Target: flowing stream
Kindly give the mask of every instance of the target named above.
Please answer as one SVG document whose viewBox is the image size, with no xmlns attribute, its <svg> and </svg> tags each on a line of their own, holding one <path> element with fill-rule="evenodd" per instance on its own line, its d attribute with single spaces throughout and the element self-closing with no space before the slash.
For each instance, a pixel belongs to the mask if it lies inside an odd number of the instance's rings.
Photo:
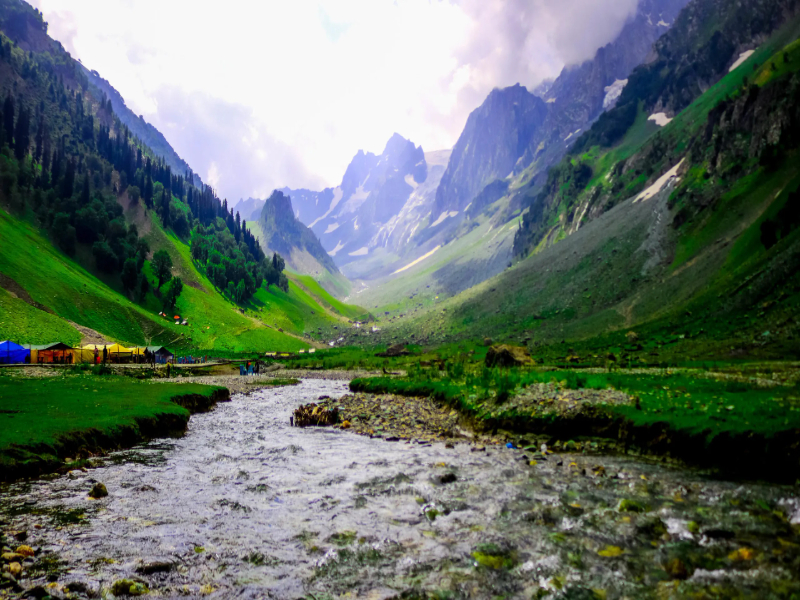
<svg viewBox="0 0 800 600">
<path fill-rule="evenodd" d="M 161 597 L 270 598 L 441 598 L 662 598 L 714 592 L 713 597 L 789 597 L 800 590 L 800 505 L 797 488 L 726 482 L 629 458 L 565 454 L 541 456 L 499 447 L 476 452 L 471 444 L 425 445 L 372 439 L 341 430 L 289 427 L 291 410 L 324 394 L 335 398 L 348 392 L 346 382 L 304 380 L 300 385 L 259 391 L 193 417 L 185 437 L 157 441 L 107 457 L 102 467 L 49 480 L 15 484 L 0 490 L 0 515 L 5 530 L 25 530 L 38 554 L 22 583 L 27 587 L 55 580 L 48 589 L 57 597 L 109 596 L 109 587 L 122 577 L 140 581 Z M 94 479 L 107 485 L 109 496 L 96 501 L 86 497 Z"/>
</svg>

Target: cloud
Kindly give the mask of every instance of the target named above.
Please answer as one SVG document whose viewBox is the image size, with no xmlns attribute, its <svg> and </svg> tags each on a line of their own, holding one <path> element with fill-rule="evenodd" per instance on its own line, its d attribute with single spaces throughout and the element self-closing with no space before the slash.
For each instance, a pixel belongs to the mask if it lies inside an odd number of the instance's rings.
<svg viewBox="0 0 800 600">
<path fill-rule="evenodd" d="M 226 102 L 203 94 L 186 95 L 173 86 L 160 89 L 156 97 L 161 132 L 177 147 L 184 149 L 182 157 L 223 197 L 234 203 L 241 198 L 254 197 L 266 197 L 274 189 L 286 185 L 297 187 L 308 184 L 321 188 L 324 182 L 317 176 L 308 172 L 294 149 L 273 138 L 265 127 L 259 123 L 251 108 Z"/>
<path fill-rule="evenodd" d="M 597 48 L 612 39 L 635 9 L 637 0 L 294 0 L 287 2 L 228 0 L 224 5 L 212 0 L 69 0 L 34 0 L 50 24 L 50 32 L 89 68 L 95 69 L 117 88 L 133 111 L 157 126 L 197 173 L 208 173 L 212 163 L 216 165 L 218 193 L 232 200 L 283 185 L 309 187 L 338 184 L 350 159 L 360 149 L 380 151 L 395 130 L 428 150 L 453 147 L 469 115 L 494 87 L 521 83 L 531 88 L 544 78 L 556 76 L 563 65 L 589 58 Z"/>
</svg>

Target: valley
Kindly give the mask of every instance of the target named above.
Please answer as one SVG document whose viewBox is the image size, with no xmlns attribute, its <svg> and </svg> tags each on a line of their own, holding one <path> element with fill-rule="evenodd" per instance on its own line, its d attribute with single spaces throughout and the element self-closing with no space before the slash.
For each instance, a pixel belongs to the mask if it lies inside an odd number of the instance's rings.
<svg viewBox="0 0 800 600">
<path fill-rule="evenodd" d="M 172 112 L 160 129 L 135 112 L 142 98 L 126 97 L 111 85 L 125 77 L 89 69 L 47 22 L 39 4 L 0 0 L 0 579 L 0 598 L 223 597 L 437 599 L 797 598 L 800 590 L 800 1 L 638 0 L 604 39 L 545 79 L 537 70 L 474 95 L 447 150 L 410 123 L 433 108 L 420 104 L 400 119 L 413 134 L 392 133 L 380 151 L 358 150 L 337 177 L 312 174 L 294 158 L 325 154 L 307 140 L 293 148 L 276 136 L 272 156 L 257 146 L 262 124 L 252 108 L 244 136 L 219 112 L 215 141 L 224 122 L 252 156 L 233 176 L 222 160 L 202 165 L 196 149 L 183 143 L 186 126 L 209 127 L 203 118 L 187 125 Z M 474 86 L 492 70 L 480 61 L 457 73 Z M 347 35 L 319 10 L 327 44 Z M 267 185 L 241 193 L 254 165 Z M 461 96 L 438 103 L 455 111 Z M 189 95 L 201 106 L 207 90 Z"/>
</svg>

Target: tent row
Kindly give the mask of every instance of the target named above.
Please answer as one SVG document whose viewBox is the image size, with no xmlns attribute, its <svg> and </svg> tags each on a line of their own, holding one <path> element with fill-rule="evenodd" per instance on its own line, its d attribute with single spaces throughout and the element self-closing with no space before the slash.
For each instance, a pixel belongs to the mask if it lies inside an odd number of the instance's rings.
<svg viewBox="0 0 800 600">
<path fill-rule="evenodd" d="M 87 363 L 91 364 L 110 363 L 143 363 L 152 361 L 151 355 L 155 357 L 155 362 L 162 364 L 173 361 L 175 356 L 163 346 L 132 347 L 127 348 L 118 344 L 91 344 L 80 347 L 73 347 L 60 342 L 42 345 L 22 345 L 9 341 L 1 341 L 0 346 L 0 364 L 17 364 L 21 363 L 36 364 L 68 364 Z"/>
</svg>

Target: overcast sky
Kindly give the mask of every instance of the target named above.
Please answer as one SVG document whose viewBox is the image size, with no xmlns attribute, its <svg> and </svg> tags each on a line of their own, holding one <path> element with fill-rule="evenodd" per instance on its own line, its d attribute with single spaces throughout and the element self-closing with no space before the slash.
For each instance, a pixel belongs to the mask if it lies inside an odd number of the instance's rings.
<svg viewBox="0 0 800 600">
<path fill-rule="evenodd" d="M 590 58 L 597 48 L 614 38 L 634 11 L 638 0 L 215 0 L 32 0 L 49 22 L 49 32 L 88 68 L 96 70 L 120 92 L 131 109 L 156 126 L 197 173 L 232 202 L 247 196 L 265 197 L 274 187 L 319 188 L 338 185 L 349 162 L 358 149 L 379 153 L 394 131 L 431 151 L 454 146 L 468 116 L 493 88 L 521 83 L 531 88 L 545 78 L 556 76 L 563 66 Z"/>
</svg>

